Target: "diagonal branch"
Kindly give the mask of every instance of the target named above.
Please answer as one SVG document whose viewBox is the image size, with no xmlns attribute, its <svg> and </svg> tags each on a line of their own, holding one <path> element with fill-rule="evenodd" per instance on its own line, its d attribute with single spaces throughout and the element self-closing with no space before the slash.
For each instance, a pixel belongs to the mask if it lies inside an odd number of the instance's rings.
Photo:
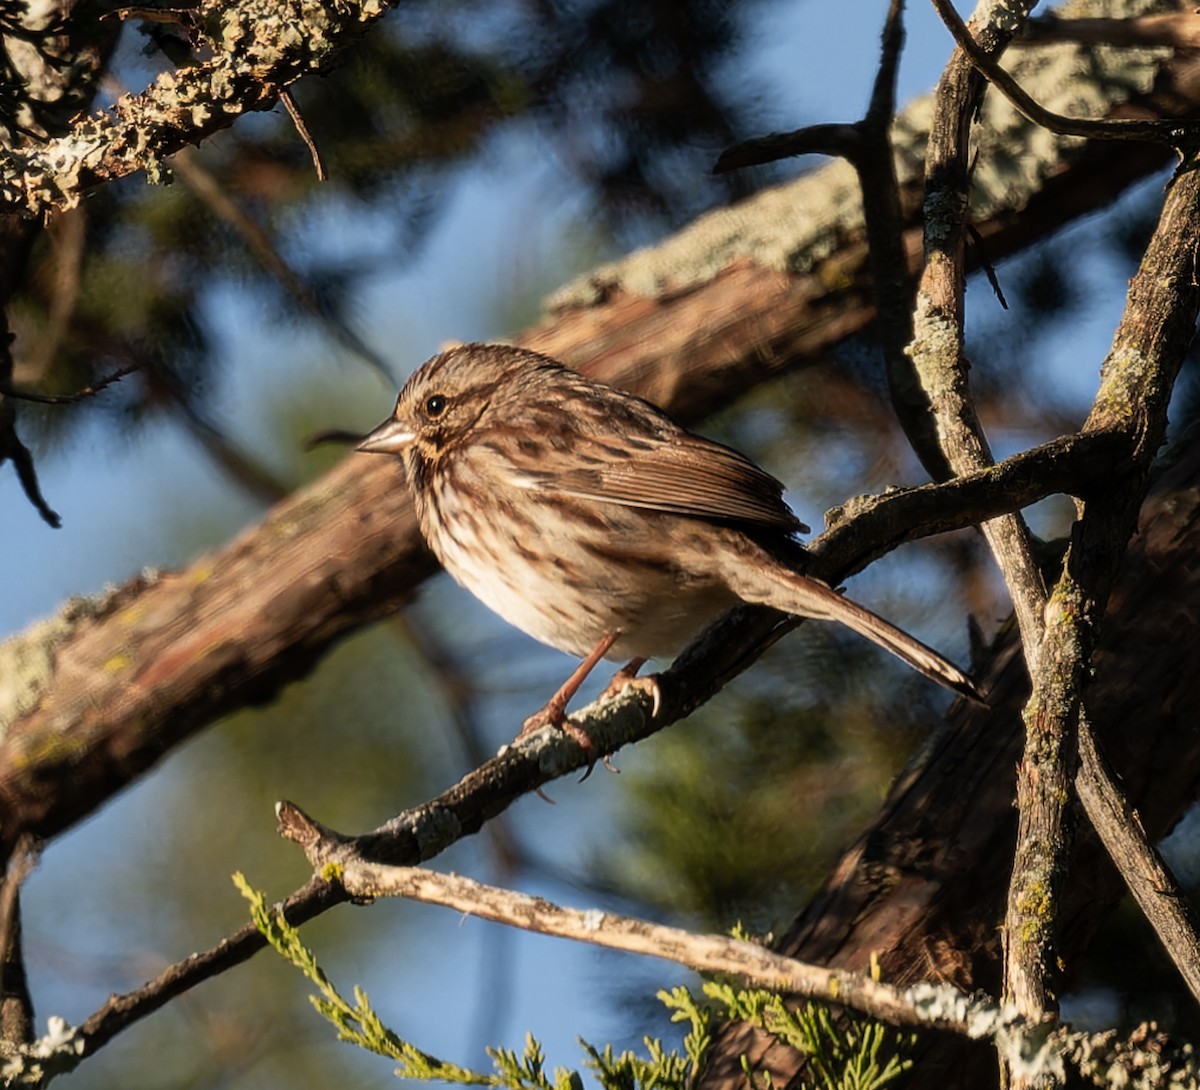
<svg viewBox="0 0 1200 1090">
<path fill-rule="evenodd" d="M 381 864 L 358 853 L 355 840 L 346 840 L 293 808 L 281 812 L 280 834 L 301 846 L 315 870 L 332 869 L 349 896 L 366 901 L 390 895 L 450 907 L 465 915 L 618 950 L 666 959 L 701 972 L 736 976 L 768 989 L 821 1000 L 836 997 L 839 1003 L 895 1025 L 923 1026 L 967 1034 L 968 1011 L 990 1006 L 982 997 L 968 997 L 943 985 L 939 1003 L 931 993 L 940 989 L 901 989 L 863 975 L 804 963 L 750 942 L 714 934 L 697 935 L 677 928 L 597 910 L 583 911 L 563 908 L 544 899 L 484 884 L 460 875 L 439 873 L 422 868 Z"/>
<path fill-rule="evenodd" d="M 1125 881 L 1127 887 L 1156 933 L 1194 998 L 1200 1001 L 1200 945 L 1197 922 L 1188 897 L 1153 846 L 1139 814 L 1130 804 L 1105 759 L 1093 726 L 1086 715 L 1081 714 L 1078 725 L 1079 767 L 1073 785 L 1092 826 L 1098 834 Z"/>
<path fill-rule="evenodd" d="M 1147 492 L 1150 466 L 1165 438 L 1170 395 L 1194 336 L 1200 308 L 1196 263 L 1200 245 L 1200 174 L 1193 168 L 1181 172 L 1168 191 L 1163 211 L 1129 291 L 1128 303 L 1103 369 L 1101 384 L 1083 433 L 1121 435 L 1128 451 L 1123 474 L 1101 493 L 1088 497 L 1073 532 L 1071 548 L 1047 613 L 1047 644 L 1058 671 L 1055 677 L 1036 678 L 1031 711 L 1061 719 L 1067 725 L 1077 716 L 1081 733 L 1077 742 L 1081 766 L 1076 778 L 1081 802 L 1196 999 L 1200 1002 L 1200 945 L 1181 890 L 1153 849 L 1111 775 L 1092 734 L 1077 698 L 1090 666 L 1097 628 Z M 1060 689 L 1064 677 L 1074 679 L 1069 689 Z M 1145 876 L 1153 877 L 1153 885 L 1146 889 Z"/>
<path fill-rule="evenodd" d="M 240 617 L 265 612 L 278 625 L 288 621 L 283 604 L 309 618 L 340 573 L 343 538 L 363 548 L 363 535 L 376 535 L 378 549 L 395 549 L 397 499 L 408 501 L 386 473 L 373 490 L 365 490 L 365 478 L 347 463 L 332 478 L 362 512 L 359 520 L 330 528 L 339 535 L 330 549 L 314 556 L 307 540 L 293 530 L 309 502 L 301 495 L 271 513 L 262 532 L 271 542 L 277 562 L 264 572 L 249 538 L 234 543 L 222 556 L 223 580 L 214 586 L 180 577 L 161 577 L 166 590 L 187 598 L 186 634 L 164 629 L 159 617 L 146 618 L 153 644 L 144 663 L 131 672 L 103 671 L 110 690 L 88 689 L 76 725 L 63 726 L 69 710 L 60 702 L 41 700 L 24 718 L 24 731 L 10 731 L 0 743 L 0 839 L 14 838 L 26 829 L 48 839 L 82 813 L 116 776 L 127 776 L 132 762 L 153 760 L 161 750 L 163 736 L 154 732 L 139 750 L 118 728 L 142 702 L 153 702 L 160 715 L 171 707 L 171 729 L 180 732 L 205 706 L 189 699 L 192 674 L 220 673 L 226 685 L 278 650 L 269 640 L 248 639 Z M 962 527 L 991 514 L 1032 503 L 1058 489 L 1081 490 L 1115 466 L 1103 456 L 1109 440 L 1101 436 L 1093 441 L 1059 440 L 967 478 L 944 485 L 907 490 L 856 503 L 853 517 L 841 517 L 828 536 L 811 543 L 812 572 L 834 584 L 901 542 Z M 94 758 L 80 763 L 71 747 L 61 745 L 32 762 L 28 756 L 45 729 L 60 739 L 68 734 L 89 745 Z M 17 659 L 55 652 L 57 635 L 35 632 L 28 648 L 13 640 L 4 649 Z M 394 563 L 380 577 L 391 581 L 423 575 L 433 567 L 427 554 L 419 553 L 403 568 Z M 44 790 L 55 779 L 54 760 L 66 762 L 73 787 L 70 793 Z M 326 624 L 346 623 L 347 605 L 334 597 Z M 295 564 L 306 571 L 307 596 L 295 597 Z M 101 621 L 125 601 L 120 595 L 96 607 Z M 368 605 L 378 613 L 389 608 L 386 593 Z M 753 628 L 741 639 L 748 644 L 762 635 Z M 102 655 L 107 642 L 101 639 L 91 654 Z M 411 509 L 402 511 L 411 524 Z"/>
<path fill-rule="evenodd" d="M 907 380 L 892 378 L 919 391 L 930 420 L 922 426 L 905 419 L 906 430 L 927 467 L 941 461 L 953 474 L 974 471 L 992 462 L 990 449 L 978 419 L 970 392 L 964 338 L 967 219 L 969 188 L 969 130 L 985 86 L 960 50 L 952 56 L 935 91 L 935 110 L 926 157 L 926 185 L 925 266 L 919 286 L 908 365 L 913 375 Z M 1019 515 L 986 522 L 981 527 L 1008 587 L 1020 630 L 1027 662 L 1033 667 L 1041 637 L 1041 610 L 1045 597 L 1044 584 L 1027 529 Z M 994 12 L 995 21 L 976 29 L 983 50 L 991 55 L 1002 51 L 1016 32 L 1005 14 Z"/>
</svg>

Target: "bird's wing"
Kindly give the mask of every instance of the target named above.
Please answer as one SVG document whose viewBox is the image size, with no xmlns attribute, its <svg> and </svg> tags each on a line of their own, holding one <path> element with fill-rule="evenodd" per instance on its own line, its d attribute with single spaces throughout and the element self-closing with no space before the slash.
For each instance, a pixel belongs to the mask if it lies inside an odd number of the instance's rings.
<svg viewBox="0 0 1200 1090">
<path fill-rule="evenodd" d="M 520 483 L 529 488 L 639 508 L 767 526 L 795 533 L 808 531 L 782 499 L 783 485 L 742 454 L 719 443 L 681 431 L 665 441 L 634 440 L 625 457 L 608 454 L 595 464 L 575 464 L 562 470 L 526 470 Z"/>
</svg>

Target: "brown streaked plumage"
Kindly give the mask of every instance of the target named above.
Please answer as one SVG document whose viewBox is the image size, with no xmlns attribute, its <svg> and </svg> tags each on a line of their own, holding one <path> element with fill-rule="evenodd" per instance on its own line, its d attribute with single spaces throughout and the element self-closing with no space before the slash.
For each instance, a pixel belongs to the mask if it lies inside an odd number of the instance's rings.
<svg viewBox="0 0 1200 1090">
<path fill-rule="evenodd" d="M 743 601 L 806 617 L 839 621 L 900 657 L 930 679 L 975 701 L 981 699 L 971 680 L 934 650 L 800 570 L 805 553 L 793 535 L 806 529 L 782 500 L 783 485 L 737 451 L 686 431 L 649 403 L 582 376 L 545 356 L 512 346 L 467 344 L 435 356 L 414 373 L 400 393 L 393 416 L 366 438 L 358 449 L 399 455 L 405 463 L 423 535 L 451 575 L 499 615 L 544 643 L 586 660 L 527 730 L 548 720 L 563 722 L 565 703 L 600 657 L 634 661 L 613 680 L 628 682 L 645 659 L 677 652 L 722 612 Z"/>
</svg>

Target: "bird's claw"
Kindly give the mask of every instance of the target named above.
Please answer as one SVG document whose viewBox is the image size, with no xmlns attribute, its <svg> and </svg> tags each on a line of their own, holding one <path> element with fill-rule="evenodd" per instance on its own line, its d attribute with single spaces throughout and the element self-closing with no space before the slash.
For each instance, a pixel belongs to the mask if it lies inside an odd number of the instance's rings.
<svg viewBox="0 0 1200 1090">
<path fill-rule="evenodd" d="M 656 718 L 661 710 L 662 702 L 662 696 L 657 675 L 650 675 L 642 677 L 626 675 L 619 671 L 612 679 L 602 695 L 602 699 L 617 696 L 632 688 L 649 696 L 652 702 L 651 717 Z"/>
</svg>

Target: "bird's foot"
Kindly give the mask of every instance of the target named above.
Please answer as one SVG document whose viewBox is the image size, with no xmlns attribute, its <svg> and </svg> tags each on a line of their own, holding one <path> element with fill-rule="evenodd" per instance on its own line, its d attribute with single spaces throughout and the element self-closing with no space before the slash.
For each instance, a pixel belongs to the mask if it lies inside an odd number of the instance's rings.
<svg viewBox="0 0 1200 1090">
<path fill-rule="evenodd" d="M 612 677 L 600 697 L 601 700 L 617 696 L 626 690 L 632 688 L 648 695 L 652 702 L 652 717 L 657 716 L 661 707 L 662 699 L 657 674 L 638 678 L 637 673 L 646 660 L 642 659 L 634 659 L 617 671 Z"/>
<path fill-rule="evenodd" d="M 526 719 L 517 737 L 521 738 L 548 725 L 554 726 L 576 742 L 587 758 L 587 767 L 579 782 L 583 782 L 590 776 L 597 760 L 601 760 L 605 767 L 614 773 L 618 770 L 612 765 L 608 755 L 599 756 L 594 742 L 586 730 L 569 719 L 565 713 L 565 704 L 552 699 L 546 706 Z"/>
</svg>

